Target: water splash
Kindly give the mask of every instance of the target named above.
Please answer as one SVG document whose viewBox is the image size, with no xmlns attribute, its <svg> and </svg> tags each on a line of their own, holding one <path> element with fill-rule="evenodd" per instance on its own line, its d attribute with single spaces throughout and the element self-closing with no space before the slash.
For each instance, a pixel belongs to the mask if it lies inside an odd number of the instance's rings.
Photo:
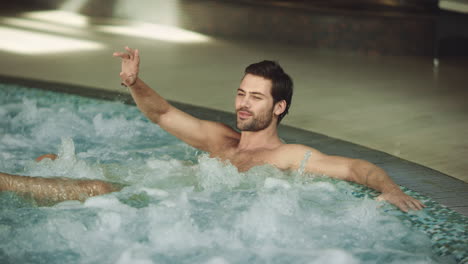
<svg viewBox="0 0 468 264">
<path fill-rule="evenodd" d="M 45 159 L 40 162 L 30 161 L 25 169 L 25 174 L 30 176 L 51 177 L 64 177 L 78 179 L 82 178 L 93 179 L 98 179 L 105 180 L 106 178 L 101 167 L 96 164 L 89 164 L 83 160 L 77 159 L 75 152 L 75 146 L 72 139 L 64 137 L 58 149 L 58 158 L 55 160 Z"/>
<path fill-rule="evenodd" d="M 0 193 L 0 258 L 3 263 L 64 263 L 289 263 L 364 263 L 368 262 L 389 263 L 433 263 L 438 261 L 425 234 L 414 230 L 398 218 L 402 214 L 392 207 L 354 194 L 367 190 L 348 183 L 321 177 L 310 177 L 303 172 L 310 153 L 306 155 L 299 169 L 300 175 L 285 173 L 271 166 L 259 166 L 240 174 L 235 167 L 197 152 L 143 119 L 136 109 L 117 104 L 60 95 L 51 103 L 51 93 L 39 92 L 26 93 L 20 89 L 16 91 L 19 95 L 4 96 L 5 90 L 0 89 L 0 110 L 7 104 L 8 111 L 7 130 L 1 137 L 0 152 L 9 160 L 1 164 L 4 169 L 18 168 L 18 161 L 24 161 L 23 173 L 39 176 L 60 176 L 111 180 L 129 184 L 122 191 L 88 199 L 85 203 L 65 202 L 49 208 L 38 208 L 16 196 L 6 193 Z M 46 120 L 57 122 L 56 127 L 76 127 L 70 130 L 50 131 L 51 139 L 38 141 L 34 134 Z M 35 153 L 43 153 L 45 148 L 58 151 L 59 158 L 54 161 L 45 159 L 38 163 L 34 162 Z M 48 111 L 47 119 L 39 115 L 33 120 L 26 114 L 18 115 L 33 105 L 39 112 Z M 131 131 L 111 138 L 105 134 L 135 125 L 139 133 Z M 74 119 L 65 118 L 71 113 L 76 114 Z M 3 103 L 4 98 L 9 98 L 9 104 Z M 22 101 L 23 97 L 36 102 Z M 32 143 L 25 146 L 22 142 Z"/>
<path fill-rule="evenodd" d="M 300 166 L 298 170 L 298 174 L 301 175 L 303 175 L 304 174 L 307 163 L 312 154 L 312 151 L 307 151 L 303 159 L 300 164 Z"/>
</svg>

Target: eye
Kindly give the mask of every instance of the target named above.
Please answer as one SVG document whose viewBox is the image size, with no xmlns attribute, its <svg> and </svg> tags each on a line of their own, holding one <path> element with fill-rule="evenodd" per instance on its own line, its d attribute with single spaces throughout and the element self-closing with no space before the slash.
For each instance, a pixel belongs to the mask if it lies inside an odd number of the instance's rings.
<svg viewBox="0 0 468 264">
<path fill-rule="evenodd" d="M 244 96 L 245 94 L 241 92 L 239 92 L 238 91 L 237 96 Z"/>
<path fill-rule="evenodd" d="M 257 100 L 261 100 L 262 98 L 257 96 L 253 96 L 254 99 Z"/>
</svg>

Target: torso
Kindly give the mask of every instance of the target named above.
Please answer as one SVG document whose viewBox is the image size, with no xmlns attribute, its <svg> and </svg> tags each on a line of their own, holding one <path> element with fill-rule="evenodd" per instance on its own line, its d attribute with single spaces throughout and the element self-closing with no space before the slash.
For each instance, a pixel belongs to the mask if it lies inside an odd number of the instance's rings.
<svg viewBox="0 0 468 264">
<path fill-rule="evenodd" d="M 290 169 L 288 163 L 288 158 L 282 158 L 281 151 L 285 144 L 282 145 L 275 148 L 267 149 L 247 150 L 247 151 L 238 150 L 236 142 L 230 144 L 224 145 L 224 147 L 210 153 L 210 157 L 222 159 L 220 160 L 225 161 L 229 161 L 233 165 L 238 168 L 240 172 L 246 171 L 255 166 L 263 165 L 268 164 L 272 165 L 282 170 Z"/>
<path fill-rule="evenodd" d="M 272 139 L 271 143 L 255 149 L 240 149 L 239 146 L 241 138 L 241 134 L 229 127 L 218 123 L 211 123 L 216 126 L 211 127 L 212 135 L 211 140 L 203 150 L 210 152 L 210 157 L 219 159 L 223 161 L 228 161 L 242 172 L 246 171 L 256 166 L 269 164 L 281 170 L 294 170 L 299 168 L 306 153 L 312 149 L 303 145 L 295 144 L 283 144 L 280 140 Z M 216 135 L 224 135 L 218 138 Z"/>
</svg>

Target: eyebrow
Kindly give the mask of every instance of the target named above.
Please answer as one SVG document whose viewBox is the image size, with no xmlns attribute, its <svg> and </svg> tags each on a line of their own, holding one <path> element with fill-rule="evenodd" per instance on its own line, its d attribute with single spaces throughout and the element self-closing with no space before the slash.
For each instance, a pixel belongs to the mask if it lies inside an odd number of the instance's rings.
<svg viewBox="0 0 468 264">
<path fill-rule="evenodd" d="M 265 96 L 265 94 L 258 92 L 248 92 L 251 94 L 256 95 Z M 246 91 L 241 88 L 239 88 L 236 90 L 241 92 L 248 93 Z"/>
</svg>

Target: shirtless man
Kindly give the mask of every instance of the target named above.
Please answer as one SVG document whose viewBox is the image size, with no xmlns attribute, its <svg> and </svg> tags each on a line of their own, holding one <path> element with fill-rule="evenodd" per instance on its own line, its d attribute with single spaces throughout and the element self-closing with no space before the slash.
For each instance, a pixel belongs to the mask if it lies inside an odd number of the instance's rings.
<svg viewBox="0 0 468 264">
<path fill-rule="evenodd" d="M 365 185 L 383 193 L 377 198 L 385 200 L 395 205 L 403 211 L 423 209 L 424 205 L 419 201 L 403 193 L 400 189 L 382 169 L 367 161 L 323 154 L 317 150 L 303 145 L 283 143 L 278 136 L 277 127 L 282 118 L 288 113 L 292 95 L 292 80 L 276 62 L 265 61 L 250 65 L 246 68 L 244 77 L 237 91 L 235 105 L 238 132 L 224 124 L 198 119 L 172 106 L 138 77 L 140 60 L 138 51 L 126 47 L 126 52 L 115 52 L 113 56 L 122 58 L 122 69 L 120 75 L 122 84 L 130 88 L 131 94 L 140 110 L 153 122 L 191 146 L 210 153 L 211 157 L 230 162 L 241 171 L 246 171 L 257 165 L 270 164 L 282 170 L 298 170 L 307 152 L 311 153 L 305 165 L 305 172 L 320 174 Z M 88 197 L 118 190 L 118 186 L 95 180 L 83 181 L 57 179 L 70 188 L 62 191 L 72 192 L 62 198 L 57 193 L 54 197 L 60 200 L 74 198 L 82 201 Z M 19 189 L 11 186 L 17 186 L 18 177 L 25 178 L 32 184 L 35 178 L 4 174 L 0 174 L 0 190 L 11 190 L 24 193 L 29 183 L 22 183 Z M 47 191 L 42 191 L 38 197 L 45 197 Z M 50 187 L 53 179 L 47 179 Z M 35 190 L 26 190 L 33 194 Z"/>
</svg>

